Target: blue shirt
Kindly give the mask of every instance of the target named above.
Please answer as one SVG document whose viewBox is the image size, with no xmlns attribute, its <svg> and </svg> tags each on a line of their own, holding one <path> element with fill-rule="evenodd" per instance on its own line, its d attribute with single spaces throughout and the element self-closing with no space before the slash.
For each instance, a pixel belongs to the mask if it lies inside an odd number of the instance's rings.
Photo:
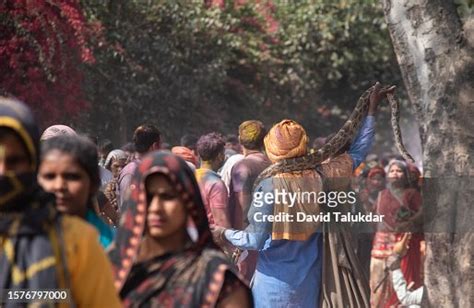
<svg viewBox="0 0 474 308">
<path fill-rule="evenodd" d="M 367 116 L 364 120 L 361 127 L 358 132 L 355 138 L 349 149 L 348 153 L 351 157 L 353 161 L 353 169 L 356 169 L 365 159 L 365 158 L 372 147 L 373 142 L 375 133 L 375 116 Z"/>
<path fill-rule="evenodd" d="M 86 214 L 86 221 L 95 227 L 99 233 L 99 240 L 101 245 L 104 249 L 108 247 L 113 240 L 114 238 L 114 231 L 111 227 L 101 220 L 101 218 L 97 216 L 95 212 L 93 210 L 89 209 Z"/>
</svg>

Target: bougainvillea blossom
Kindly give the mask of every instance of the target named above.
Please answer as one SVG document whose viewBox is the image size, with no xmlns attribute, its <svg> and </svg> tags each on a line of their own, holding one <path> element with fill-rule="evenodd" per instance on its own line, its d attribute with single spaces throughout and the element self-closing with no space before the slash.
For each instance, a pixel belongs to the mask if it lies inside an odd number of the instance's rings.
<svg viewBox="0 0 474 308">
<path fill-rule="evenodd" d="M 6 0 L 0 2 L 0 72 L 0 94 L 15 96 L 26 102 L 36 111 L 43 125 L 62 119 L 75 116 L 89 105 L 85 98 L 82 88 L 83 76 L 80 65 L 94 63 L 94 58 L 91 50 L 87 44 L 90 32 L 78 0 Z"/>
</svg>

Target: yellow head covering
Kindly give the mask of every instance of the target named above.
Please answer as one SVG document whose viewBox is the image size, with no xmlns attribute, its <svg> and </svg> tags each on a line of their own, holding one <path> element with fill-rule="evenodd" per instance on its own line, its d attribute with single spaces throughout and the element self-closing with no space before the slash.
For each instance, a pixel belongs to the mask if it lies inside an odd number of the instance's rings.
<svg viewBox="0 0 474 308">
<path fill-rule="evenodd" d="M 262 141 L 265 134 L 265 128 L 262 122 L 254 120 L 243 121 L 239 126 L 239 134 L 240 142 L 243 146 L 247 147 L 251 145 L 258 146 L 259 149 L 262 145 Z"/>
<path fill-rule="evenodd" d="M 286 119 L 274 125 L 264 139 L 265 148 L 267 155 L 272 162 L 276 162 L 283 159 L 297 157 L 306 155 L 307 151 L 308 137 L 303 127 L 293 120 Z"/>
</svg>

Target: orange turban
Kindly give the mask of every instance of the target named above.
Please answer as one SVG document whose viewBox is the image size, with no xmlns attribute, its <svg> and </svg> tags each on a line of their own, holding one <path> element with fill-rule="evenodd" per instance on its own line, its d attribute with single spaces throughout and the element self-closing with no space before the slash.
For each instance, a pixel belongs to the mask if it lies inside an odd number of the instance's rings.
<svg viewBox="0 0 474 308">
<path fill-rule="evenodd" d="M 196 156 L 195 155 L 192 150 L 186 147 L 180 146 L 176 146 L 172 148 L 171 152 L 176 155 L 180 157 L 186 161 L 190 162 L 196 166 L 197 166 L 198 161 Z"/>
<path fill-rule="evenodd" d="M 265 148 L 267 155 L 272 162 L 275 162 L 284 159 L 304 156 L 307 152 L 308 138 L 304 129 L 301 125 L 294 121 L 286 119 L 273 126 L 264 139 Z"/>
</svg>

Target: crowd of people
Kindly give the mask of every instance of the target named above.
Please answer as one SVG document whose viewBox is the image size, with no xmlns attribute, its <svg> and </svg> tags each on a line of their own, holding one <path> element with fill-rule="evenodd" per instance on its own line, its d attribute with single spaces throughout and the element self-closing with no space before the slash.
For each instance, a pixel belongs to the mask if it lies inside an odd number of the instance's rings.
<svg viewBox="0 0 474 308">
<path fill-rule="evenodd" d="M 311 149 L 305 129 L 295 121 L 285 119 L 268 129 L 258 120 L 244 121 L 238 128 L 238 136 L 226 136 L 213 132 L 200 136 L 184 135 L 179 145 L 169 148 L 164 146 L 160 130 L 155 125 L 143 124 L 135 129 L 132 142 L 116 149 L 108 139 L 100 141 L 79 134 L 66 125 L 52 125 L 41 134 L 31 112 L 23 103 L 11 98 L 0 98 L 0 232 L 2 249 L 0 255 L 0 285 L 2 289 L 70 289 L 70 303 L 80 307 L 150 306 L 154 307 L 395 307 L 402 304 L 420 305 L 423 293 L 422 284 L 423 240 L 420 183 L 421 175 L 416 166 L 399 159 L 369 155 L 374 138 L 377 107 L 389 90 L 377 87 L 370 99 L 369 110 L 356 136 L 349 145 L 314 169 L 283 172 L 257 182 L 258 176 L 268 167 L 283 160 L 307 155 L 322 146 L 330 138 L 318 138 Z M 292 192 L 306 191 L 353 190 L 358 192 L 358 201 L 349 211 L 384 215 L 385 220 L 378 224 L 347 224 L 335 227 L 324 222 L 256 221 L 255 212 L 271 215 L 279 213 L 316 215 L 329 209 L 323 204 L 314 204 L 301 200 L 290 206 L 281 201 L 264 199 L 263 204 L 255 205 L 255 193 L 271 193 L 277 189 Z M 413 294 L 406 282 L 419 289 Z M 7 308 L 16 306 L 6 301 Z"/>
</svg>

